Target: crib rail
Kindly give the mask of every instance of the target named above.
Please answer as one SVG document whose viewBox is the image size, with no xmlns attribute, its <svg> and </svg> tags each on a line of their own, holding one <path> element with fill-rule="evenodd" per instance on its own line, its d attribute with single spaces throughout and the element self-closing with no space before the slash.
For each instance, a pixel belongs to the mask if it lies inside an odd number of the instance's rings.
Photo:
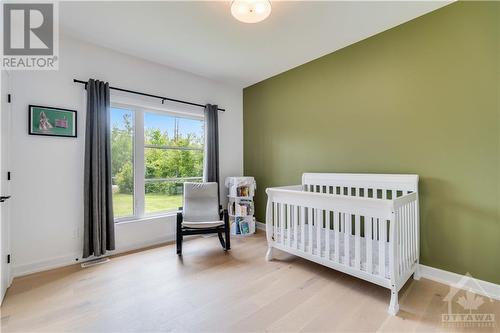
<svg viewBox="0 0 500 333">
<path fill-rule="evenodd" d="M 342 186 L 298 185 L 278 188 L 268 188 L 266 192 L 268 196 L 266 216 L 266 230 L 268 243 L 272 246 L 386 287 L 397 285 L 399 290 L 402 280 L 406 281 L 418 258 L 418 238 L 415 239 L 418 229 L 417 196 L 415 192 L 406 194 L 402 191 L 387 194 L 392 200 L 379 200 L 388 198 L 375 195 L 377 189 L 358 192 L 358 196 L 352 196 L 355 192 L 347 193 L 335 193 L 333 189 L 337 187 L 337 192 Z"/>
<path fill-rule="evenodd" d="M 396 189 L 405 193 L 412 192 L 417 192 L 418 188 L 418 175 L 404 174 L 357 174 L 335 173 L 304 173 L 302 177 L 302 184 L 312 185 L 316 185 L 324 187 L 339 187 L 355 189 L 357 190 L 356 196 L 363 192 L 368 193 L 368 189 L 377 189 L 379 194 L 384 191 L 386 196 L 388 191 L 394 194 Z"/>
</svg>

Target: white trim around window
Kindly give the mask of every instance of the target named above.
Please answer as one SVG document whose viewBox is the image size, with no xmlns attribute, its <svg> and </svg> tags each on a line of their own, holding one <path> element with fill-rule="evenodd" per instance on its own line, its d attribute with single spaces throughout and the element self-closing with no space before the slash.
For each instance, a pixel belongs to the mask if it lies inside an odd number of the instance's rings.
<svg viewBox="0 0 500 333">
<path fill-rule="evenodd" d="M 145 182 L 144 180 L 145 176 L 145 168 L 144 164 L 145 160 L 144 155 L 144 109 L 136 109 L 135 111 L 134 148 L 134 215 L 140 218 L 145 216 Z"/>
</svg>

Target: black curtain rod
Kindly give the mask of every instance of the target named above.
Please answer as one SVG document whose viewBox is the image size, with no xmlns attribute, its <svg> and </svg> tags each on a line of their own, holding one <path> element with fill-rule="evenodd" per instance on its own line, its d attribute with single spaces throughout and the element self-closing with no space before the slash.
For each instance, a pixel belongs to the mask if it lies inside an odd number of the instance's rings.
<svg viewBox="0 0 500 333">
<path fill-rule="evenodd" d="M 201 104 L 180 100 L 166 97 L 162 96 L 145 93 L 140 92 L 121 88 L 114 87 L 110 86 L 110 89 L 139 95 L 154 98 L 161 99 L 163 104 L 165 100 L 184 104 L 201 107 L 205 107 L 206 106 Z M 85 81 L 74 79 L 73 81 L 76 83 L 84 84 L 86 89 L 87 85 L 87 82 Z M 218 112 L 219 111 L 225 112 L 227 110 L 220 108 L 218 108 Z"/>
</svg>

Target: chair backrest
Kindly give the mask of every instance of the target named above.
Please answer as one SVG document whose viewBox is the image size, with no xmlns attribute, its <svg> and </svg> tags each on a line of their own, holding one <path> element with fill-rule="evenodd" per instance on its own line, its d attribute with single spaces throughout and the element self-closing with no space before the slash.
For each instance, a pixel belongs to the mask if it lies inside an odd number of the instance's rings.
<svg viewBox="0 0 500 333">
<path fill-rule="evenodd" d="M 184 183 L 183 206 L 183 221 L 196 222 L 219 221 L 220 219 L 219 211 L 218 188 L 218 184 L 214 182 L 206 183 L 193 183 L 188 182 Z"/>
</svg>

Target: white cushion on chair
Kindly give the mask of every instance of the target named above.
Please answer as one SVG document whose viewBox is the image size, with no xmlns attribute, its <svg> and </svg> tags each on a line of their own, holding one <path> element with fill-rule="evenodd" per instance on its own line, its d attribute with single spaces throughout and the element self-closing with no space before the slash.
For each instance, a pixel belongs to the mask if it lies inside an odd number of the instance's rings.
<svg viewBox="0 0 500 333">
<path fill-rule="evenodd" d="M 220 218 L 219 213 L 218 184 L 214 182 L 208 183 L 191 183 L 187 182 L 184 183 L 183 206 L 183 219 L 186 221 L 196 222 L 215 221 L 219 221 Z"/>
<path fill-rule="evenodd" d="M 224 225 L 224 221 L 220 221 L 200 222 L 193 222 L 183 221 L 182 224 L 183 227 L 192 228 L 213 228 Z"/>
</svg>

